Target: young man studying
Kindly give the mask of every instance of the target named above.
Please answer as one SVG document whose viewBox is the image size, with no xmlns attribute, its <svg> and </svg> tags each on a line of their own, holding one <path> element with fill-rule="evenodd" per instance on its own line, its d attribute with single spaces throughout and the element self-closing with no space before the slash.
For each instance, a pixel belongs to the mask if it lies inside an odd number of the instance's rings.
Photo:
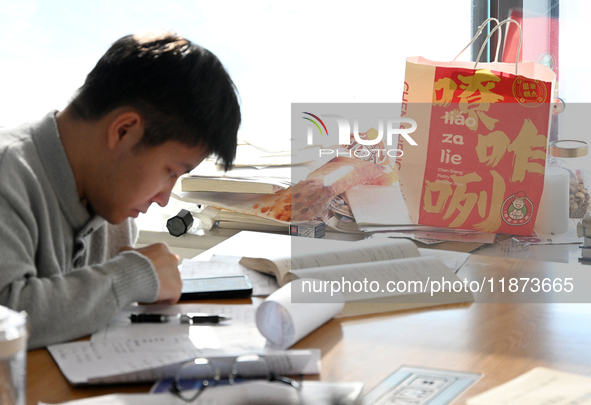
<svg viewBox="0 0 591 405">
<path fill-rule="evenodd" d="M 137 234 L 132 218 L 147 210 L 152 203 L 166 205 L 176 179 L 196 166 L 211 153 L 215 155 L 229 168 L 235 156 L 240 113 L 235 87 L 220 61 L 210 52 L 175 34 L 167 33 L 123 37 L 113 44 L 92 71 L 69 105 L 62 112 L 53 111 L 39 121 L 0 132 L 0 256 L 0 305 L 27 312 L 30 329 L 29 348 L 35 348 L 84 336 L 102 327 L 125 306 L 135 302 L 175 303 L 180 296 L 182 284 L 177 267 L 179 259 L 162 243 L 138 249 L 131 248 Z"/>
</svg>

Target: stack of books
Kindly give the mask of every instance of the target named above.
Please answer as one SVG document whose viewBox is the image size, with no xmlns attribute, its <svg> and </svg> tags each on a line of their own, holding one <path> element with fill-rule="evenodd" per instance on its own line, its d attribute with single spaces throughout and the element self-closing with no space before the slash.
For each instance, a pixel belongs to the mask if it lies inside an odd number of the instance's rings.
<svg viewBox="0 0 591 405">
<path fill-rule="evenodd" d="M 232 170 L 226 172 L 211 158 L 205 161 L 189 173 L 181 178 L 181 187 L 183 192 L 219 192 L 272 194 L 281 189 L 285 189 L 307 178 L 309 174 L 331 160 L 335 156 L 327 155 L 319 158 L 319 148 L 315 147 L 294 151 L 268 152 L 250 144 L 243 143 L 238 145 L 235 159 Z"/>
<path fill-rule="evenodd" d="M 290 222 L 263 216 L 264 207 L 272 204 L 275 198 L 302 180 L 306 179 L 310 173 L 322 166 L 334 157 L 319 158 L 318 147 L 313 147 L 297 151 L 269 152 L 247 143 L 238 144 L 237 156 L 232 169 L 226 172 L 213 159 L 208 159 L 188 174 L 181 178 L 172 196 L 182 201 L 216 208 L 208 213 L 219 228 L 269 232 L 288 233 Z"/>
<path fill-rule="evenodd" d="M 255 147 L 247 144 L 240 144 L 237 149 L 237 157 L 234 163 L 233 169 L 226 172 L 212 159 L 208 159 L 198 166 L 188 174 L 181 177 L 180 184 L 182 192 L 218 192 L 264 194 L 272 194 L 281 189 L 285 189 L 293 185 L 290 168 L 291 158 L 282 151 L 271 160 L 273 155 L 260 151 L 260 156 L 253 157 Z M 250 160 L 242 155 L 252 156 Z"/>
<path fill-rule="evenodd" d="M 216 220 L 217 227 L 221 229 L 230 229 L 256 231 L 267 232 L 282 233 L 286 234 L 289 233 L 289 224 L 282 222 L 243 213 L 221 209 L 217 209 L 209 205 L 208 209 L 213 209 L 212 213 L 218 211 L 212 217 L 215 222 Z"/>
<path fill-rule="evenodd" d="M 266 194 L 273 194 L 278 191 L 290 187 L 292 184 L 289 179 L 267 177 L 245 178 L 222 177 L 206 176 L 191 175 L 181 178 L 181 189 L 185 192 L 220 192 L 243 193 Z"/>
<path fill-rule="evenodd" d="M 577 235 L 579 238 L 583 237 L 583 243 L 584 244 L 580 245 L 581 251 L 581 256 L 578 261 L 587 262 L 591 262 L 591 215 L 586 214 L 584 218 L 577 225 Z"/>
</svg>

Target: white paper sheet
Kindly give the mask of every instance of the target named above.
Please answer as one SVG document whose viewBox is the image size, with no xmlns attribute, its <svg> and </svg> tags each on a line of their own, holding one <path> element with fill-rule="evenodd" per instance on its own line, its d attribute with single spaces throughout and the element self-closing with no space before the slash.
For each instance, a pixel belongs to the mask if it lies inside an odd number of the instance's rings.
<svg viewBox="0 0 591 405">
<path fill-rule="evenodd" d="M 110 322 L 108 326 L 91 337 L 91 341 L 68 343 L 47 347 L 66 378 L 73 384 L 90 384 L 142 381 L 153 381 L 159 378 L 173 375 L 179 363 L 195 357 L 222 358 L 231 360 L 237 355 L 247 353 L 265 353 L 282 354 L 267 347 L 267 341 L 258 330 L 255 323 L 255 313 L 260 300 L 254 298 L 255 303 L 251 305 L 182 304 L 170 306 L 158 305 L 129 306 Z M 209 313 L 230 316 L 230 320 L 217 325 L 183 325 L 176 317 L 165 323 L 131 323 L 128 316 L 133 313 L 155 313 L 169 315 L 184 314 L 191 312 Z M 283 368 L 284 373 L 319 373 L 320 353 L 317 349 L 310 351 L 291 351 L 283 357 L 278 357 L 277 367 L 293 366 L 300 369 L 290 371 Z M 231 363 L 226 365 L 229 371 Z"/>
<path fill-rule="evenodd" d="M 415 225 L 407 211 L 399 186 L 381 186 L 361 185 L 351 189 L 346 192 L 350 207 L 359 226 L 366 225 Z"/>
<path fill-rule="evenodd" d="M 49 351 L 67 380 L 73 384 L 84 384 L 95 378 L 117 375 L 121 375 L 144 370 L 160 370 L 164 367 L 176 364 L 204 354 L 194 346 L 188 336 L 166 336 L 164 337 L 154 337 L 104 341 L 100 342 L 84 341 L 67 343 L 49 346 Z"/>
<path fill-rule="evenodd" d="M 154 381 L 161 378 L 174 376 L 179 364 L 197 357 L 207 357 L 222 374 L 228 374 L 236 356 L 246 352 L 240 351 L 232 353 L 225 349 L 197 349 L 188 336 L 165 336 L 103 341 L 99 342 L 87 341 L 73 342 L 49 346 L 49 351 L 67 380 L 74 385 L 125 382 Z M 320 369 L 320 350 L 271 351 L 262 348 L 247 352 L 265 354 L 267 364 L 270 370 L 280 374 L 289 375 L 301 372 L 308 374 L 318 374 Z"/>
<path fill-rule="evenodd" d="M 273 260 L 279 258 L 289 258 L 293 255 L 297 255 L 304 252 L 319 252 L 338 249 L 350 243 L 357 243 L 352 241 L 348 241 L 327 239 L 319 239 L 261 232 L 247 231 L 242 231 L 193 258 L 192 260 L 209 261 L 214 255 L 267 258 Z"/>
<path fill-rule="evenodd" d="M 512 405 L 545 405 L 549 404 L 556 405 L 591 405 L 591 378 L 565 372 L 538 367 L 510 381 L 467 400 L 467 405 L 495 405 L 499 404 Z"/>
<path fill-rule="evenodd" d="M 255 304 L 249 305 L 189 304 L 128 306 L 105 327 L 91 336 L 91 341 L 96 342 L 109 340 L 134 339 L 149 336 L 155 336 L 159 337 L 184 335 L 190 338 L 195 347 L 202 349 L 223 349 L 227 351 L 233 351 L 259 349 L 265 346 L 266 340 L 257 329 L 255 323 L 255 313 L 260 300 L 255 300 Z M 130 323 L 129 316 L 133 313 L 154 313 L 170 315 L 185 314 L 190 312 L 206 313 L 229 316 L 231 320 L 215 325 L 195 325 L 181 324 L 177 318 L 165 323 Z"/>
</svg>

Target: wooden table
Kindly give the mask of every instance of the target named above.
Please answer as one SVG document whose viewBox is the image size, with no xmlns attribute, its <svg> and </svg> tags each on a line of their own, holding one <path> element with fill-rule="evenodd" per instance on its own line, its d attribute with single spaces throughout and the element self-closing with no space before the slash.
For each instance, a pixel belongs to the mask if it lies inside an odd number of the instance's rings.
<svg viewBox="0 0 591 405">
<path fill-rule="evenodd" d="M 516 304 L 495 302 L 451 305 L 385 314 L 332 320 L 296 344 L 293 348 L 320 348 L 322 352 L 322 372 L 319 378 L 324 381 L 362 381 L 367 393 L 402 365 L 429 367 L 482 373 L 484 377 L 453 403 L 462 404 L 471 396 L 507 381 L 537 366 L 544 366 L 591 377 L 591 304 Z M 129 385 L 76 388 L 69 386 L 46 349 L 29 351 L 27 361 L 27 404 L 36 404 L 39 400 L 50 403 L 116 392 L 148 392 L 150 385 Z M 477 256 L 472 256 L 457 275 L 478 281 L 484 275 L 504 276 L 551 274 L 557 275 L 571 265 Z"/>
</svg>

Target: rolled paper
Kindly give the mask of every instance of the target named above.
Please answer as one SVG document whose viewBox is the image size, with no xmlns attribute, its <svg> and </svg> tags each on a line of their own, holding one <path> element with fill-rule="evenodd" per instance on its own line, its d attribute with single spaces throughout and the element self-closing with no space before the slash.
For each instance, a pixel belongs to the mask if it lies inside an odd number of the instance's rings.
<svg viewBox="0 0 591 405">
<path fill-rule="evenodd" d="M 304 337 L 331 319 L 344 309 L 344 299 L 341 293 L 334 294 L 329 297 L 322 296 L 329 294 L 318 293 L 318 302 L 292 302 L 292 288 L 302 290 L 302 284 L 310 279 L 298 279 L 287 284 L 267 297 L 257 310 L 256 315 L 256 324 L 261 334 L 276 348 L 287 349 Z"/>
<path fill-rule="evenodd" d="M 534 230 L 538 233 L 550 233 L 559 234 L 568 231 L 569 213 L 569 173 L 564 169 L 557 167 L 547 167 L 545 171 L 544 187 L 539 206 Z"/>
</svg>

